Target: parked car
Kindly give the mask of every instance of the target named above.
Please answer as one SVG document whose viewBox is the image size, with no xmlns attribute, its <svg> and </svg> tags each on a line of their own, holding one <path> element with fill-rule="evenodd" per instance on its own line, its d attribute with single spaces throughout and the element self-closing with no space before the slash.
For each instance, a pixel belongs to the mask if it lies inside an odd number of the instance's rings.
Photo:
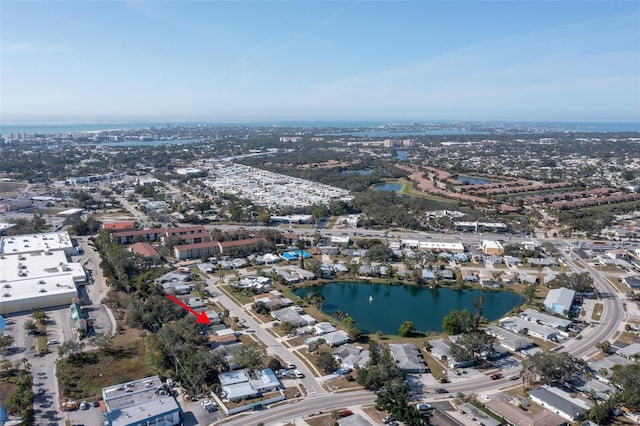
<svg viewBox="0 0 640 426">
<path fill-rule="evenodd" d="M 492 380 L 497 380 L 502 378 L 503 376 L 502 374 L 498 373 L 491 375 L 490 378 Z"/>
<path fill-rule="evenodd" d="M 508 379 L 511 380 L 518 380 L 519 378 L 519 376 L 515 375 L 511 375 L 513 376 L 509 376 Z"/>
<path fill-rule="evenodd" d="M 416 409 L 419 411 L 429 411 L 433 409 L 433 408 L 430 404 L 424 403 L 417 403 L 416 405 Z"/>
<path fill-rule="evenodd" d="M 449 393 L 449 391 L 443 388 L 438 388 L 434 389 L 434 392 L 438 394 L 444 394 Z"/>
<path fill-rule="evenodd" d="M 295 364 L 291 363 L 293 362 L 288 361 L 287 364 L 287 368 L 292 369 L 296 368 L 295 367 Z"/>
<path fill-rule="evenodd" d="M 79 406 L 80 411 L 81 410 L 85 410 L 91 407 L 90 406 L 87 402 L 88 401 L 82 401 Z"/>
<path fill-rule="evenodd" d="M 47 342 L 48 345 L 52 345 L 59 344 L 59 340 L 55 339 L 52 339 Z"/>
<path fill-rule="evenodd" d="M 346 417 L 351 415 L 354 413 L 349 409 L 344 409 L 340 411 L 340 417 Z"/>
<path fill-rule="evenodd" d="M 297 370 L 295 370 L 294 373 L 297 378 L 304 378 L 304 374 Z"/>
</svg>

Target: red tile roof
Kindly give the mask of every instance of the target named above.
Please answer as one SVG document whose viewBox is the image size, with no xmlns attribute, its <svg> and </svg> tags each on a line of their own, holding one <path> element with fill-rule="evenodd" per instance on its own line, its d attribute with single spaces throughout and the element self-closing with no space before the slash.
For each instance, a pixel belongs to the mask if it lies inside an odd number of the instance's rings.
<svg viewBox="0 0 640 426">
<path fill-rule="evenodd" d="M 268 242 L 265 238 L 259 237 L 261 238 L 256 238 L 236 240 L 220 242 L 215 241 L 181 245 L 176 246 L 173 248 L 179 252 L 190 250 L 200 249 L 204 248 L 213 247 L 218 247 L 218 246 L 223 248 L 228 247 L 238 246 L 249 245 L 261 242 Z"/>
<path fill-rule="evenodd" d="M 103 224 L 103 228 L 109 231 L 117 231 L 130 229 L 134 229 L 136 224 L 132 221 L 120 221 L 122 222 L 107 223 Z"/>
<path fill-rule="evenodd" d="M 137 254 L 143 257 L 161 257 L 157 250 L 148 243 L 144 242 L 138 242 L 130 246 L 130 249 Z"/>
</svg>

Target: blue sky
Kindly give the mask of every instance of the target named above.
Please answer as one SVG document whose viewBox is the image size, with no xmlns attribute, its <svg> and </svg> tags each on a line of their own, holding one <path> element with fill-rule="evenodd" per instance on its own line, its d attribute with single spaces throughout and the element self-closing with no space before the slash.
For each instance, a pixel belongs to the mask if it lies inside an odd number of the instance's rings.
<svg viewBox="0 0 640 426">
<path fill-rule="evenodd" d="M 0 1 L 0 119 L 5 122 L 108 119 L 209 120 L 513 120 L 640 121 L 640 2 L 636 1 L 353 1 L 126 1 Z"/>
</svg>

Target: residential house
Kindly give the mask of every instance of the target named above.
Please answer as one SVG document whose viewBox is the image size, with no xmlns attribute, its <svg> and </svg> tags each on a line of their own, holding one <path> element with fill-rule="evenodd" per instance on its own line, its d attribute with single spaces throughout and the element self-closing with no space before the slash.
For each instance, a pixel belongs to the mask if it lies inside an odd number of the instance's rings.
<svg viewBox="0 0 640 426">
<path fill-rule="evenodd" d="M 418 349 L 413 344 L 389 344 L 390 351 L 398 367 L 408 373 L 424 373 L 428 371 L 428 368 Z"/>
<path fill-rule="evenodd" d="M 528 308 L 523 311 L 520 315 L 521 318 L 526 320 L 535 322 L 555 328 L 564 331 L 572 324 L 572 321 L 547 314 Z"/>
<path fill-rule="evenodd" d="M 553 341 L 559 333 L 557 329 L 535 322 L 525 320 L 519 317 L 507 317 L 499 320 L 499 326 L 516 334 L 527 334 L 549 341 Z"/>
<path fill-rule="evenodd" d="M 501 327 L 495 326 L 487 326 L 484 331 L 490 335 L 497 338 L 501 346 L 513 352 L 516 352 L 530 347 L 534 345 L 534 342 L 530 339 L 519 334 L 514 333 Z"/>
<path fill-rule="evenodd" d="M 529 397 L 536 403 L 558 415 L 572 422 L 577 421 L 583 418 L 585 414 L 590 408 L 585 402 L 578 398 L 571 397 L 571 395 L 561 389 L 545 385 L 529 391 Z"/>
<path fill-rule="evenodd" d="M 282 323 L 286 322 L 291 324 L 294 326 L 298 326 L 307 325 L 306 320 L 302 316 L 300 312 L 293 307 L 286 307 L 276 311 L 271 311 L 271 316 L 276 320 Z"/>
<path fill-rule="evenodd" d="M 618 350 L 616 353 L 617 354 L 627 359 L 636 360 L 640 358 L 640 343 L 632 343 Z"/>
<path fill-rule="evenodd" d="M 312 342 L 320 340 L 324 341 L 329 347 L 336 347 L 347 343 L 351 340 L 348 335 L 345 331 L 341 330 L 336 331 L 332 332 L 318 336 L 311 337 L 305 340 L 305 344 L 310 345 Z"/>
<path fill-rule="evenodd" d="M 314 325 L 314 329 L 315 335 L 319 336 L 325 334 L 331 333 L 337 331 L 337 329 L 332 325 L 328 322 L 321 322 Z"/>
<path fill-rule="evenodd" d="M 370 360 L 370 352 L 367 350 L 363 350 L 362 347 L 349 344 L 345 344 L 332 353 L 333 358 L 344 368 L 356 369 L 367 365 Z"/>
</svg>

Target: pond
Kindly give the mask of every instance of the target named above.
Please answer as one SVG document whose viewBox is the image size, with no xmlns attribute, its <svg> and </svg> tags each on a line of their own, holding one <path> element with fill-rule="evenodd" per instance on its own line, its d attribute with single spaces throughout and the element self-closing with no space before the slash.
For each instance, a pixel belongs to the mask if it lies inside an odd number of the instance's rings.
<svg viewBox="0 0 640 426">
<path fill-rule="evenodd" d="M 457 180 L 461 182 L 466 183 L 473 185 L 478 184 L 484 184 L 494 182 L 492 181 L 487 179 L 477 178 L 478 177 L 464 176 L 460 175 L 456 177 Z"/>
<path fill-rule="evenodd" d="M 387 183 L 383 184 L 379 184 L 374 186 L 375 191 L 376 190 L 385 191 L 391 191 L 396 192 L 400 191 L 403 187 L 403 185 L 401 184 Z"/>
<path fill-rule="evenodd" d="M 400 150 L 396 151 L 397 160 L 404 160 L 408 158 L 409 154 L 409 152 L 407 151 Z"/>
<path fill-rule="evenodd" d="M 483 315 L 489 322 L 498 319 L 515 306 L 523 303 L 523 299 L 520 295 L 505 291 L 462 290 L 458 291 L 447 288 L 431 289 L 423 286 L 336 282 L 322 286 L 300 288 L 294 291 L 297 296 L 303 297 L 312 292 L 319 292 L 326 298 L 322 311 L 330 315 L 337 311 L 346 312 L 354 318 L 357 327 L 366 333 L 374 333 L 379 330 L 386 334 L 398 335 L 401 323 L 411 320 L 418 331 L 442 331 L 442 318 L 454 309 L 466 309 L 473 314 L 475 310 L 472 302 L 482 294 L 484 300 L 483 307 Z"/>
</svg>

